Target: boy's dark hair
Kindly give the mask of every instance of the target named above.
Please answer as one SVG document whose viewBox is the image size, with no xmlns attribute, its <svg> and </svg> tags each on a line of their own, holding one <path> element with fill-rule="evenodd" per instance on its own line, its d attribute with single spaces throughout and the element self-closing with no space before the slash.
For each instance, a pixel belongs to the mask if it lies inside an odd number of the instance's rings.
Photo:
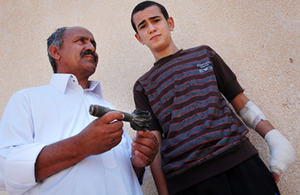
<svg viewBox="0 0 300 195">
<path fill-rule="evenodd" d="M 169 18 L 168 12 L 167 11 L 164 6 L 156 2 L 152 1 L 146 1 L 139 3 L 133 10 L 131 16 L 131 22 L 132 26 L 136 33 L 138 33 L 135 25 L 133 19 L 133 15 L 138 12 L 143 10 L 151 6 L 155 6 L 159 7 L 165 19 L 168 20 Z"/>
</svg>

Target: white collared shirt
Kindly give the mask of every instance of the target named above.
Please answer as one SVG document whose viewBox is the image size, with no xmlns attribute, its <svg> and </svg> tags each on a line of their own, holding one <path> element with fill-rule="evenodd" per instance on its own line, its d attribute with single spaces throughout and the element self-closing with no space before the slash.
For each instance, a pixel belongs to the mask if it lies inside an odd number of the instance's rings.
<svg viewBox="0 0 300 195">
<path fill-rule="evenodd" d="M 99 155 L 89 156 L 73 166 L 57 173 L 39 183 L 35 182 L 34 168 L 36 159 L 43 147 L 50 144 L 77 134 L 96 118 L 89 114 L 89 105 L 96 104 L 114 108 L 111 104 L 104 100 L 99 82 L 90 81 L 90 89 L 82 89 L 75 76 L 68 74 L 54 74 L 49 85 L 25 89 L 18 92 L 12 96 L 3 114 L 0 124 L 0 190 L 5 190 L 12 194 L 29 194 L 33 195 L 74 194 L 86 194 L 90 195 L 99 194 L 115 194 L 130 195 L 143 194 L 132 166 L 130 158 L 131 154 L 131 140 L 125 130 L 120 144 L 109 151 Z"/>
</svg>

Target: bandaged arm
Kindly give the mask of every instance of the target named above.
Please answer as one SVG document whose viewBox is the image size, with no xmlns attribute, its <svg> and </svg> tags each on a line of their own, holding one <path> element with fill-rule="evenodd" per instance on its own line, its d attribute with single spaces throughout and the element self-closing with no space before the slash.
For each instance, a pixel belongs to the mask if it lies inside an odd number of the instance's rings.
<svg viewBox="0 0 300 195">
<path fill-rule="evenodd" d="M 278 130 L 273 128 L 267 131 L 265 135 L 260 133 L 265 139 L 268 145 L 270 152 L 271 157 L 270 162 L 270 170 L 278 175 L 285 171 L 295 160 L 295 152 L 291 144 Z M 240 116 L 246 124 L 246 125 L 258 131 L 258 126 L 262 123 L 266 122 L 267 120 L 261 110 L 252 102 L 249 100 L 239 112 Z M 274 127 L 270 123 L 269 127 L 270 126 Z"/>
</svg>

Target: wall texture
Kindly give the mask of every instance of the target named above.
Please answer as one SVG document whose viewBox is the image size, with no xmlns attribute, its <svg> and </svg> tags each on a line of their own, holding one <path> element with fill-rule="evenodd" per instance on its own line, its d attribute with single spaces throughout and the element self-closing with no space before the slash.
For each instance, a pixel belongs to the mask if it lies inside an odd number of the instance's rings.
<svg viewBox="0 0 300 195">
<path fill-rule="evenodd" d="M 236 74 L 240 83 L 244 87 L 246 95 L 261 108 L 270 121 L 291 141 L 296 151 L 297 159 L 295 164 L 281 176 L 279 187 L 283 195 L 300 195 L 300 106 L 300 58 L 299 54 L 300 42 L 300 2 L 295 0 L 256 0 L 250 1 L 232 0 L 158 0 L 164 4 L 175 21 L 175 29 L 173 33 L 173 37 L 179 48 L 185 49 L 203 44 L 207 44 L 220 54 Z M 134 109 L 132 94 L 132 88 L 135 81 L 139 76 L 151 67 L 154 59 L 148 49 L 135 40 L 133 31 L 130 24 L 130 16 L 132 8 L 141 0 L 0 0 L 0 112 L 1 116 L 11 95 L 21 89 L 48 83 L 52 74 L 52 70 L 48 61 L 46 49 L 46 39 L 57 27 L 78 25 L 85 27 L 93 33 L 98 45 L 98 53 L 100 57 L 98 69 L 92 78 L 102 82 L 105 98 L 115 105 L 118 109 L 130 112 Z M 265 163 L 269 164 L 269 157 L 267 145 L 255 132 L 251 131 L 248 136 L 258 149 Z M 145 194 L 149 195 L 156 194 L 155 188 L 149 170 L 146 182 L 143 188 Z M 133 132 L 126 123 L 125 129 L 134 137 Z"/>
</svg>

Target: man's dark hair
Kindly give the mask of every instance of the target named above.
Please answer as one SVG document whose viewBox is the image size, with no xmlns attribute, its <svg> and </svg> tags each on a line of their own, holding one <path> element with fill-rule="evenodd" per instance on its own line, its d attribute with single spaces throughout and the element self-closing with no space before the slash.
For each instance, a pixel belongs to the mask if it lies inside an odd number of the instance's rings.
<svg viewBox="0 0 300 195">
<path fill-rule="evenodd" d="M 164 6 L 156 2 L 152 1 L 146 1 L 139 3 L 133 10 L 131 16 L 131 22 L 132 26 L 136 33 L 138 33 L 137 30 L 137 29 L 134 23 L 133 19 L 133 15 L 138 12 L 143 10 L 151 6 L 155 6 L 159 7 L 165 19 L 168 20 L 169 18 L 168 12 L 167 11 Z"/>
<path fill-rule="evenodd" d="M 51 34 L 47 40 L 47 49 L 49 60 L 53 69 L 53 72 L 56 73 L 57 73 L 57 66 L 55 60 L 49 53 L 49 47 L 52 45 L 58 48 L 61 48 L 63 44 L 63 38 L 62 38 L 64 33 L 67 28 L 68 27 L 60 27 L 62 28 L 58 28 L 53 34 Z"/>
</svg>

